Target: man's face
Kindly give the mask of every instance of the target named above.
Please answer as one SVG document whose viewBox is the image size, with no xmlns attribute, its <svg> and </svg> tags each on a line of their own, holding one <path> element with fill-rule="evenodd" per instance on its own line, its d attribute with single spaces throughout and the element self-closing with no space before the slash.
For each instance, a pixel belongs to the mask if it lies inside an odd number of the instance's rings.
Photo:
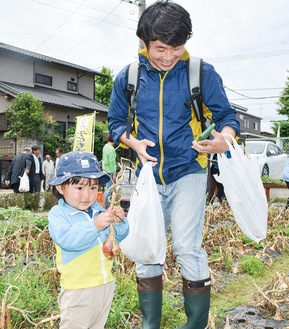
<svg viewBox="0 0 289 329">
<path fill-rule="evenodd" d="M 165 44 L 158 40 L 156 41 L 152 41 L 150 42 L 150 46 L 148 50 L 149 58 L 150 62 L 156 69 L 160 70 L 167 71 L 171 70 L 180 59 L 183 55 L 185 49 L 185 45 L 182 45 L 175 47 Z"/>
<path fill-rule="evenodd" d="M 37 157 L 38 157 L 40 153 L 40 149 L 36 149 L 38 150 L 33 151 L 34 155 Z"/>
<path fill-rule="evenodd" d="M 57 150 L 56 149 L 55 154 L 57 157 L 61 157 L 61 153 Z"/>
</svg>

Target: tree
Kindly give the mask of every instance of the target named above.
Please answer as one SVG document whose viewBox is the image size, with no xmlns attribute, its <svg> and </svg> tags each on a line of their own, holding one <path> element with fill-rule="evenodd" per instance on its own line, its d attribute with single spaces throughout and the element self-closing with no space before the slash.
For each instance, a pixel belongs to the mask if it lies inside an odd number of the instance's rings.
<svg viewBox="0 0 289 329">
<path fill-rule="evenodd" d="M 95 81 L 95 100 L 100 103 L 106 106 L 108 106 L 110 102 L 110 98 L 113 86 L 113 75 L 112 70 L 109 69 L 105 67 L 102 67 L 101 74 L 104 76 L 96 76 Z"/>
<path fill-rule="evenodd" d="M 277 112 L 281 115 L 287 116 L 287 120 L 282 120 L 277 123 L 274 123 L 273 128 L 273 129 L 275 133 L 276 134 L 278 127 L 279 124 L 280 126 L 280 137 L 288 137 L 289 135 L 289 77 L 287 77 L 287 81 L 286 81 L 284 90 L 283 90 L 278 102 L 278 107 Z"/>
<path fill-rule="evenodd" d="M 108 141 L 104 140 L 104 134 L 107 130 L 108 132 L 108 124 L 103 122 L 97 121 L 96 122 L 95 126 L 94 145 L 94 153 L 97 157 L 99 161 L 102 159 L 102 149 L 104 145 Z"/>
<path fill-rule="evenodd" d="M 46 147 L 46 143 L 50 147 L 53 140 L 58 144 L 56 130 L 57 123 L 53 120 L 53 116 L 47 112 L 45 114 L 43 104 L 40 100 L 33 97 L 33 96 L 30 92 L 26 92 L 17 96 L 12 102 L 10 107 L 5 108 L 8 126 L 8 130 L 5 134 L 5 137 L 15 138 L 22 137 L 27 137 L 42 141 Z M 52 148 L 54 151 L 54 144 Z"/>
</svg>

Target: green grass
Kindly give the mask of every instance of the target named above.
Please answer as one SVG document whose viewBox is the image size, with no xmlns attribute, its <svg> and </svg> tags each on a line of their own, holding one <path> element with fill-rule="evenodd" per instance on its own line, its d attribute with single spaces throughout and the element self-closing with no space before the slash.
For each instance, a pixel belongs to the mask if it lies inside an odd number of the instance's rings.
<svg viewBox="0 0 289 329">
<path fill-rule="evenodd" d="M 212 291 L 211 308 L 210 312 L 216 316 L 219 324 L 224 323 L 224 319 L 226 315 L 226 311 L 231 308 L 243 305 L 252 305 L 253 301 L 252 297 L 256 292 L 256 288 L 254 283 L 259 287 L 263 287 L 268 285 L 271 283 L 272 279 L 276 272 L 281 273 L 288 273 L 289 256 L 288 252 L 275 261 L 271 267 L 267 268 L 266 267 L 262 273 L 262 276 L 256 277 L 246 273 L 241 273 L 236 275 L 234 279 L 227 282 L 222 290 L 217 291 L 213 289 Z M 222 278 L 226 283 L 226 275 Z"/>
<path fill-rule="evenodd" d="M 275 184 L 282 185 L 286 186 L 286 184 L 283 180 L 275 179 L 270 178 L 266 176 L 261 176 L 261 179 L 263 183 L 270 183 Z"/>
</svg>

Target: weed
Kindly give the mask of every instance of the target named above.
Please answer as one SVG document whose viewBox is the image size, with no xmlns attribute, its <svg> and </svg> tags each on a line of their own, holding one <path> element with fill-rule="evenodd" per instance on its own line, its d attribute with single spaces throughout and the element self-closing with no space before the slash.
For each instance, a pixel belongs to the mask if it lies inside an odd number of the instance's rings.
<svg viewBox="0 0 289 329">
<path fill-rule="evenodd" d="M 232 267 L 233 267 L 234 261 L 233 257 L 230 255 L 225 255 L 224 258 L 225 267 L 227 271 L 231 271 Z"/>
<path fill-rule="evenodd" d="M 243 243 L 244 244 L 248 244 L 253 245 L 251 246 L 255 249 L 260 249 L 264 247 L 264 242 L 257 243 L 253 241 L 249 238 L 243 234 L 241 237 L 241 239 Z"/>
<path fill-rule="evenodd" d="M 245 255 L 247 256 L 243 256 L 240 262 L 241 267 L 244 272 L 249 274 L 255 277 L 257 277 L 261 276 L 265 268 L 265 266 L 263 262 L 259 259 L 255 257 L 250 255 Z"/>
</svg>

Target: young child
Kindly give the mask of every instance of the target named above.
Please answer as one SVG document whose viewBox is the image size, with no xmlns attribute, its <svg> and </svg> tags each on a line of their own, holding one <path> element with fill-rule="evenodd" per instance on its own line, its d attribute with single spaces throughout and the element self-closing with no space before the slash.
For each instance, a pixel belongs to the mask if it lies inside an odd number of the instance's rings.
<svg viewBox="0 0 289 329">
<path fill-rule="evenodd" d="M 57 205 L 50 210 L 48 216 L 50 234 L 55 243 L 57 252 L 56 257 L 57 268 L 61 275 L 61 290 L 58 300 L 61 318 L 60 329 L 103 329 L 108 317 L 115 289 L 115 280 L 112 273 L 113 260 L 105 256 L 102 250 L 102 245 L 106 240 L 110 231 L 110 224 L 114 220 L 115 238 L 119 242 L 128 235 L 128 226 L 122 207 L 112 207 L 106 212 L 97 201 L 98 185 L 103 185 L 111 178 L 101 171 L 96 157 L 90 153 L 82 152 L 69 152 L 60 158 L 56 171 L 56 177 L 49 179 L 49 184 L 53 186 L 59 200 Z"/>
</svg>

